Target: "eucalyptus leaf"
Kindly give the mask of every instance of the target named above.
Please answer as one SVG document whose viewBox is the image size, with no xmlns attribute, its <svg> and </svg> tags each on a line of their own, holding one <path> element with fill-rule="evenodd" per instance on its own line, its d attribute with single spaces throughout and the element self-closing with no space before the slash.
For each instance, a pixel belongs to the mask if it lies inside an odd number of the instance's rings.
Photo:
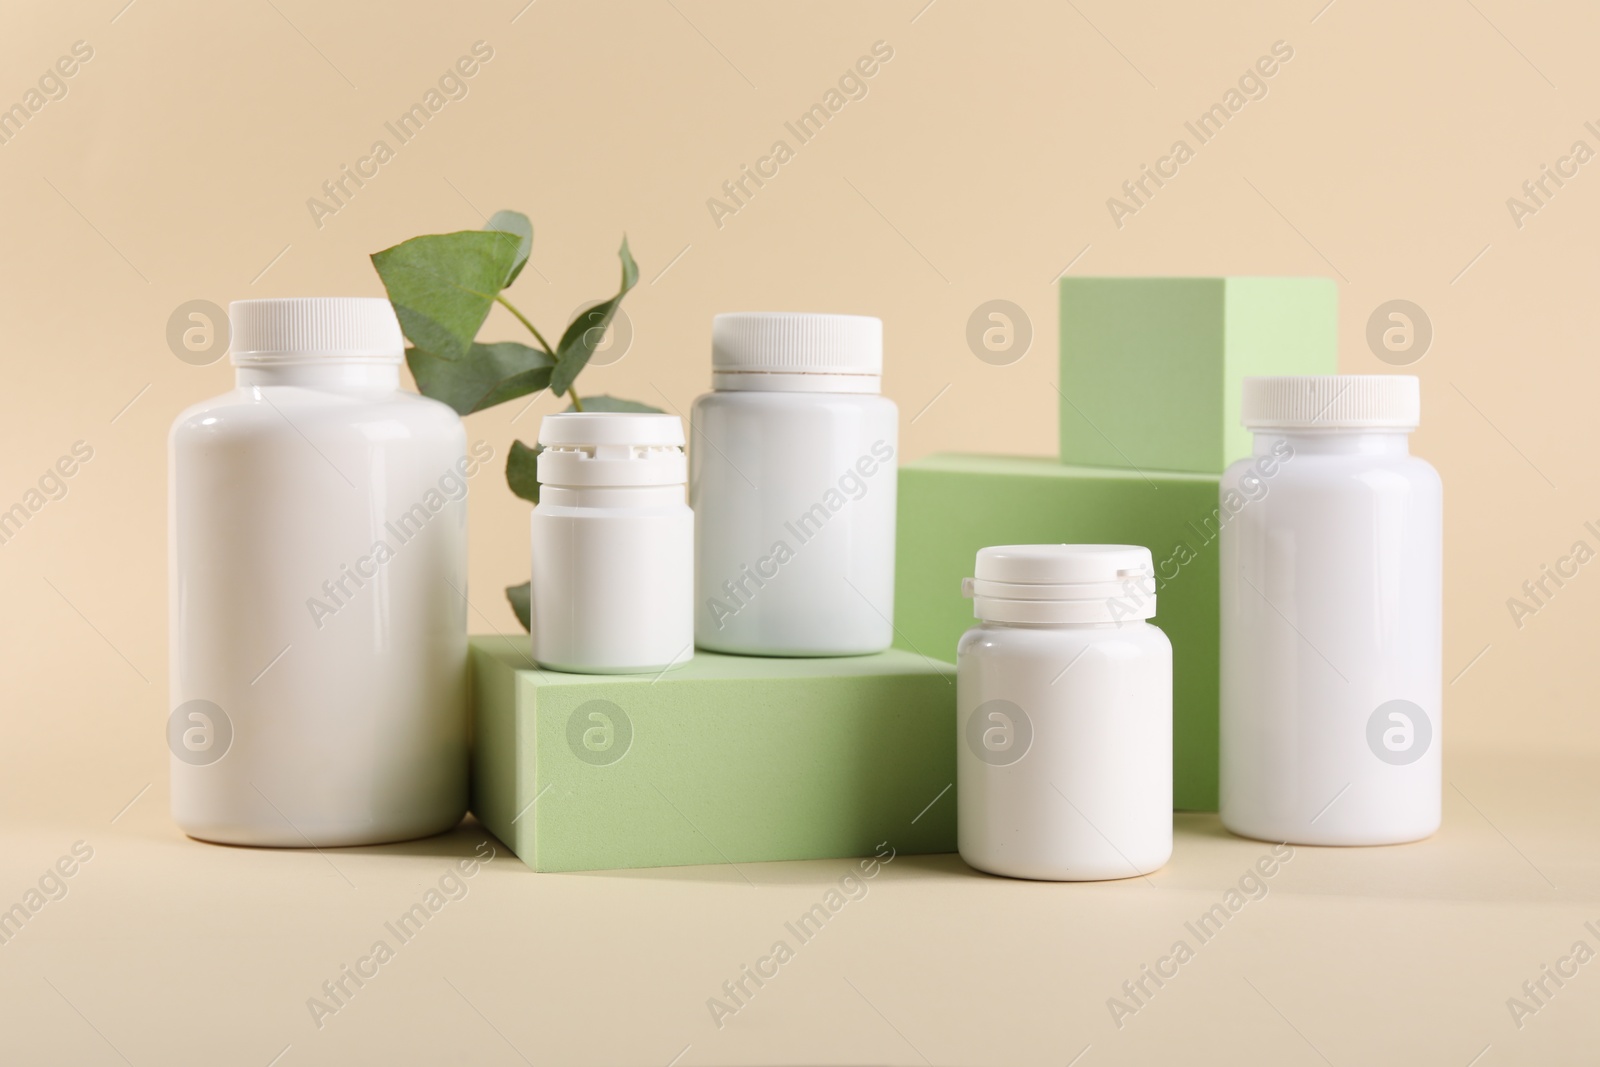
<svg viewBox="0 0 1600 1067">
<path fill-rule="evenodd" d="M 515 280 L 529 259 L 533 237 L 533 228 L 530 220 L 523 213 L 507 210 L 496 211 L 485 225 L 484 230 L 509 234 L 518 238 L 515 258 L 505 279 L 502 287 L 509 287 Z"/>
<path fill-rule="evenodd" d="M 458 414 L 464 415 L 548 388 L 554 363 L 554 358 L 542 350 L 515 342 L 498 342 L 490 344 L 473 344 L 464 358 L 453 360 L 444 359 L 416 347 L 407 349 L 407 362 L 422 394 L 450 405 Z"/>
<path fill-rule="evenodd" d="M 644 413 L 664 413 L 662 409 L 639 402 L 603 395 L 583 398 L 584 412 L 621 412 Z M 568 413 L 578 410 L 571 404 L 564 411 Z"/>
<path fill-rule="evenodd" d="M 531 631 L 530 592 L 530 582 L 525 582 L 520 585 L 506 588 L 506 595 L 518 619 L 525 630 Z"/>
<path fill-rule="evenodd" d="M 479 230 L 417 237 L 370 256 L 406 336 L 414 345 L 444 360 L 455 360 L 466 356 L 498 293 L 512 275 L 521 242 L 508 241 L 503 232 Z"/>
<path fill-rule="evenodd" d="M 537 477 L 536 460 L 543 446 L 529 447 L 519 440 L 513 440 L 506 464 L 506 477 L 508 485 L 516 496 L 536 504 L 539 500 L 539 483 Z"/>
<path fill-rule="evenodd" d="M 626 293 L 635 285 L 638 279 L 638 268 L 631 255 L 625 236 L 618 253 L 622 264 L 620 288 L 615 296 L 580 315 L 567 328 L 557 346 L 557 361 L 550 388 L 559 395 L 566 393 L 588 362 Z"/>
</svg>

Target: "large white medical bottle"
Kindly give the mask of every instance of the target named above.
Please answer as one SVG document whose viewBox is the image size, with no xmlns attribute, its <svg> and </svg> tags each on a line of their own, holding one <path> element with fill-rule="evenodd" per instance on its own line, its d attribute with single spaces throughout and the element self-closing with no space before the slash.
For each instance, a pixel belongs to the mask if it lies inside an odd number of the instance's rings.
<svg viewBox="0 0 1600 1067">
<path fill-rule="evenodd" d="M 1244 380 L 1242 422 L 1255 433 L 1254 455 L 1231 466 L 1221 481 L 1222 511 L 1230 516 L 1221 529 L 1220 816 L 1234 833 L 1270 841 L 1315 845 L 1379 845 L 1427 838 L 1440 826 L 1442 790 L 1441 640 L 1442 486 L 1435 469 L 1409 452 L 1408 436 L 1419 423 L 1419 380 L 1409 375 L 1253 378 Z"/>
<path fill-rule="evenodd" d="M 238 300 L 230 309 L 237 388 L 179 415 L 169 437 L 170 712 L 168 722 L 173 818 L 191 837 L 234 844 L 297 847 L 372 844 L 442 832 L 456 824 L 466 810 L 466 482 L 489 457 L 486 446 L 468 453 L 462 423 L 446 405 L 398 389 L 403 340 L 394 312 L 383 298 Z"/>
<path fill-rule="evenodd" d="M 700 648 L 721 652 L 775 656 L 868 655 L 892 644 L 898 428 L 898 408 L 879 393 L 882 364 L 882 320 L 867 316 L 787 313 L 718 314 L 713 323 L 713 392 L 697 399 L 691 415 L 690 500 L 695 514 L 696 560 L 695 641 Z"/>
</svg>

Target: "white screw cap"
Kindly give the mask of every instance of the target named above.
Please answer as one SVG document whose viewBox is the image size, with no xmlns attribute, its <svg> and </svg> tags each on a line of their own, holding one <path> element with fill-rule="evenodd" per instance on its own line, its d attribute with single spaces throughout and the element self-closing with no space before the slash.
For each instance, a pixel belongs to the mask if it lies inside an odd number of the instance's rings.
<svg viewBox="0 0 1600 1067">
<path fill-rule="evenodd" d="M 291 363 L 326 360 L 353 362 L 399 363 L 403 359 L 404 341 L 400 326 L 388 299 L 357 297 L 312 297 L 240 300 L 230 303 L 230 334 L 231 362 L 237 366 Z"/>
<path fill-rule="evenodd" d="M 840 391 L 877 391 L 883 362 L 882 320 L 872 316 L 775 312 L 747 312 L 716 315 L 712 331 L 712 362 L 716 387 L 764 389 L 807 388 L 803 383 L 769 379 L 739 381 L 740 376 L 781 376 L 816 375 L 848 379 Z"/>
<path fill-rule="evenodd" d="M 1416 429 L 1420 420 L 1420 379 L 1410 375 L 1325 375 L 1244 378 L 1240 422 L 1249 429 Z"/>
</svg>

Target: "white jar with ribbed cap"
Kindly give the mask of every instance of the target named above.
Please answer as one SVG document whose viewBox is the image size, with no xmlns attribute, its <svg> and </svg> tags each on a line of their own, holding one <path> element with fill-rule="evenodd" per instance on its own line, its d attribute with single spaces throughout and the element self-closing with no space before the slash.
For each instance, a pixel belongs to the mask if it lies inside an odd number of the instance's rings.
<svg viewBox="0 0 1600 1067">
<path fill-rule="evenodd" d="M 776 656 L 858 655 L 883 651 L 892 644 L 898 433 L 898 408 L 879 392 L 882 367 L 882 322 L 877 318 L 852 315 L 784 313 L 740 313 L 715 316 L 712 335 L 713 392 L 697 399 L 692 412 L 690 499 L 697 518 L 695 638 L 700 648 L 722 652 Z"/>
<path fill-rule="evenodd" d="M 448 406 L 399 389 L 404 342 L 394 312 L 381 297 L 243 300 L 231 304 L 231 346 L 237 388 L 182 412 L 169 436 L 170 712 L 167 725 L 173 819 L 191 837 L 236 844 L 296 847 L 371 844 L 443 832 L 459 822 L 467 803 L 466 630 L 466 483 L 493 455 L 482 442 L 468 452 L 463 424 Z"/>
<path fill-rule="evenodd" d="M 1434 468 L 1409 452 L 1408 438 L 1420 419 L 1419 382 L 1410 375 L 1251 378 L 1244 381 L 1241 420 L 1254 434 L 1254 455 L 1231 466 L 1221 481 L 1221 590 L 1220 815 L 1227 829 L 1262 840 L 1317 845 L 1378 845 L 1426 838 L 1440 826 L 1442 787 L 1441 647 L 1442 487 Z"/>
<path fill-rule="evenodd" d="M 685 664 L 693 657 L 693 545 L 695 518 L 684 498 L 687 470 L 681 419 L 668 414 L 587 412 L 548 415 L 541 421 L 537 467 L 541 497 L 532 514 L 531 640 L 534 660 L 553 670 L 597 674 L 656 673 Z"/>
<path fill-rule="evenodd" d="M 1054 545 L 989 546 L 977 554 L 975 576 L 962 584 L 980 624 L 964 634 L 957 648 L 957 789 L 959 853 L 969 865 L 990 873 L 1043 880 L 1101 880 L 1148 874 L 1166 863 L 1172 851 L 1172 651 L 1165 633 L 1147 621 L 1157 610 L 1152 553 L 1141 545 Z"/>
</svg>

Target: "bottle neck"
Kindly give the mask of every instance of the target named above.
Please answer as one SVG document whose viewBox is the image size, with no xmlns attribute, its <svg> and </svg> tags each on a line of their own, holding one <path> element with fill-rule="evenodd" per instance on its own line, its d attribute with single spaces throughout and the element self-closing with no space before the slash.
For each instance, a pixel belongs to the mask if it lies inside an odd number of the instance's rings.
<svg viewBox="0 0 1600 1067">
<path fill-rule="evenodd" d="M 288 386 L 331 392 L 364 393 L 391 392 L 399 389 L 399 366 L 397 362 L 372 362 L 338 361 L 329 359 L 277 364 L 249 364 L 236 366 L 236 385 L 241 388 L 255 387 Z"/>
<path fill-rule="evenodd" d="M 681 483 L 668 485 L 609 487 L 582 487 L 542 485 L 540 491 L 540 504 L 555 507 L 594 508 L 668 508 L 685 505 L 686 499 L 685 486 Z"/>
<path fill-rule="evenodd" d="M 1253 454 L 1257 457 L 1281 452 L 1280 442 L 1286 442 L 1296 455 L 1409 455 L 1409 430 L 1378 430 L 1338 429 L 1314 430 L 1298 429 L 1261 429 L 1254 432 Z"/>
<path fill-rule="evenodd" d="M 730 371 L 713 369 L 713 389 L 718 392 L 840 393 L 877 395 L 881 393 L 881 376 L 872 374 L 805 372 Z"/>
</svg>

